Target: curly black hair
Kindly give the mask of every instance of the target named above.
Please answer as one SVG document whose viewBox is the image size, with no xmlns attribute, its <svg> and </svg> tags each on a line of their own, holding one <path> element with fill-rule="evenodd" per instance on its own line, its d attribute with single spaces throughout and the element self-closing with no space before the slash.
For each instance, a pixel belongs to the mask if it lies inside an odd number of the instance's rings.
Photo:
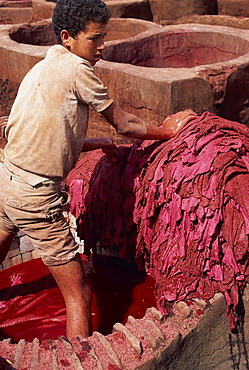
<svg viewBox="0 0 249 370">
<path fill-rule="evenodd" d="M 62 42 L 60 36 L 60 32 L 64 29 L 68 31 L 73 38 L 77 37 L 78 33 L 81 31 L 85 31 L 87 27 L 90 22 L 96 22 L 100 23 L 107 24 L 111 15 L 106 5 L 103 1 L 99 0 L 57 0 L 57 2 L 53 13 L 52 22 L 57 41 L 60 45 Z"/>
</svg>

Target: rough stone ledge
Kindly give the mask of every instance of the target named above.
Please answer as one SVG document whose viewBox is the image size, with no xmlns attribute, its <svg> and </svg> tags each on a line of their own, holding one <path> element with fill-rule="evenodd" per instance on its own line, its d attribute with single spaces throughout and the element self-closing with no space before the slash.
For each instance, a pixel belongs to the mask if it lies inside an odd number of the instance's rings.
<svg viewBox="0 0 249 370">
<path fill-rule="evenodd" d="M 116 323 L 111 334 L 104 336 L 98 332 L 94 332 L 90 338 L 75 337 L 69 342 L 66 338 L 60 337 L 55 340 L 40 340 L 36 338 L 31 342 L 26 342 L 23 338 L 17 343 L 13 343 L 10 338 L 0 342 L 0 369 L 5 370 L 9 369 L 24 370 L 28 369 L 51 370 L 59 369 L 78 370 L 82 369 L 93 370 L 117 370 L 121 369 L 132 370 L 148 370 L 165 368 L 174 370 L 191 369 L 214 369 L 207 360 L 209 351 L 206 346 L 211 346 L 213 338 L 224 333 L 224 328 L 229 333 L 225 310 L 225 302 L 222 294 L 217 294 L 208 305 L 195 299 L 189 304 L 182 302 L 174 305 L 174 315 L 170 317 L 165 317 L 154 307 L 147 309 L 145 316 L 141 319 L 129 317 L 126 325 Z M 225 370 L 232 368 L 225 362 Z M 192 356 L 195 350 L 198 356 Z M 215 369 L 224 369 L 219 366 Z M 203 364 L 199 367 L 198 362 Z M 227 355 L 226 362 L 229 360 Z"/>
</svg>

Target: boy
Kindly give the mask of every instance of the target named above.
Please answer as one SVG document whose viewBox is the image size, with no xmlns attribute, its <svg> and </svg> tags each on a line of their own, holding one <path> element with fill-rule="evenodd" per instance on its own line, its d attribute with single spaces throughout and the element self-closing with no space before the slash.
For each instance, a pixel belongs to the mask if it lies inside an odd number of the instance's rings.
<svg viewBox="0 0 249 370">
<path fill-rule="evenodd" d="M 88 121 L 88 106 L 90 105 L 104 116 L 110 124 L 114 126 L 118 133 L 131 137 L 143 139 L 169 139 L 188 121 L 194 117 L 193 113 L 181 112 L 166 119 L 161 127 L 154 127 L 134 116 L 125 112 L 115 105 L 102 83 L 94 74 L 92 66 L 99 60 L 104 49 L 104 40 L 110 15 L 105 4 L 100 0 L 58 0 L 53 14 L 53 25 L 59 44 L 50 48 L 45 59 L 35 65 L 24 78 L 11 111 L 6 131 L 8 141 L 5 150 L 5 161 L 0 182 L 0 262 L 4 259 L 18 229 L 23 230 L 31 239 L 43 261 L 48 267 L 57 282 L 65 300 L 67 316 L 67 338 L 80 334 L 84 337 L 91 335 L 91 293 L 77 251 L 77 247 L 66 222 L 61 213 L 63 198 L 59 183 L 64 179 L 75 164 L 81 151 L 85 151 L 102 148 L 111 160 L 115 146 L 110 138 L 85 139 Z"/>
</svg>

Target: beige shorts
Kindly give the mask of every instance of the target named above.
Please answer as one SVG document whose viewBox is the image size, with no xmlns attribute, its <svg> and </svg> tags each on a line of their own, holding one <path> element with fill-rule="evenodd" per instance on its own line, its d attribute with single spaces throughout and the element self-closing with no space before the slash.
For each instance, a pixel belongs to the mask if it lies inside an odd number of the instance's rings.
<svg viewBox="0 0 249 370">
<path fill-rule="evenodd" d="M 1 167 L 0 170 L 0 230 L 7 232 L 16 232 L 21 230 L 31 239 L 38 254 L 42 259 L 46 266 L 50 266 L 64 264 L 70 261 L 77 253 L 78 247 L 71 233 L 69 226 L 62 213 L 63 198 L 60 185 L 57 183 L 46 185 L 38 185 L 34 187 L 26 183 L 8 171 Z"/>
</svg>

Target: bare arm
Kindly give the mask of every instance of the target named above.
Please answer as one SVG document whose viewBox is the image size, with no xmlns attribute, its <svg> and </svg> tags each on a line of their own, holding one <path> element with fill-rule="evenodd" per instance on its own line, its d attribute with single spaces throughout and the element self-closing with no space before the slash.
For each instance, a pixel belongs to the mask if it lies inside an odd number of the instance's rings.
<svg viewBox="0 0 249 370">
<path fill-rule="evenodd" d="M 142 139 L 162 140 L 166 140 L 172 137 L 189 121 L 195 117 L 195 113 L 191 111 L 182 111 L 167 117 L 161 126 L 159 127 L 148 124 L 136 116 L 124 111 L 113 102 L 108 108 L 101 113 L 106 119 L 116 130 L 120 134 L 130 137 Z M 82 148 L 82 152 L 85 152 L 101 148 L 106 155 L 108 160 L 112 162 L 116 160 L 114 152 L 116 147 L 111 138 L 109 137 L 98 137 L 94 138 L 86 138 Z"/>
<path fill-rule="evenodd" d="M 86 152 L 97 149 L 101 149 L 112 146 L 116 147 L 115 146 L 111 138 L 109 137 L 96 137 L 92 138 L 86 138 L 83 145 L 82 150 L 82 152 Z"/>
<path fill-rule="evenodd" d="M 163 123 L 163 126 L 159 127 L 151 125 L 145 122 L 136 116 L 131 114 L 124 111 L 120 108 L 113 102 L 108 108 L 101 113 L 106 119 L 116 130 L 120 134 L 130 137 L 142 139 L 149 139 L 162 140 L 169 139 L 175 135 L 183 126 L 185 124 L 192 119 L 195 118 L 195 113 L 189 110 L 183 111 L 172 115 L 167 117 Z"/>
<path fill-rule="evenodd" d="M 86 152 L 98 149 L 102 149 L 103 151 L 106 155 L 108 160 L 111 161 L 115 161 L 114 151 L 116 147 L 116 146 L 113 142 L 113 140 L 109 137 L 96 137 L 94 138 L 86 138 L 83 145 L 82 150 L 82 152 Z"/>
</svg>

